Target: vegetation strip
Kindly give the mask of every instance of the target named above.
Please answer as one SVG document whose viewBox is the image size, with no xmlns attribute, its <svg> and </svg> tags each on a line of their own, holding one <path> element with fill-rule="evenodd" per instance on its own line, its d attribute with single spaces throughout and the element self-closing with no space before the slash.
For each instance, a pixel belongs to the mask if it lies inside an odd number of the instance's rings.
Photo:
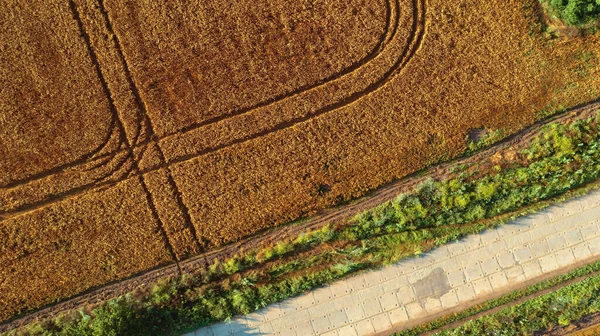
<svg viewBox="0 0 600 336">
<path fill-rule="evenodd" d="M 498 224 L 495 217 L 551 198 L 596 179 L 600 173 L 600 153 L 599 112 L 595 112 L 583 119 L 572 120 L 566 125 L 555 123 L 545 126 L 521 146 L 506 147 L 486 160 L 455 167 L 455 177 L 447 177 L 438 181 L 428 180 L 413 191 L 365 212 L 346 223 L 338 223 L 279 242 L 273 246 L 254 249 L 227 259 L 215 260 L 211 266 L 191 275 L 167 279 L 149 291 L 116 299 L 89 312 L 55 320 L 36 327 L 56 335 L 114 333 L 126 335 L 175 334 L 213 323 L 241 313 L 247 313 L 347 275 L 357 270 L 388 264 L 405 257 L 421 253 L 441 244 L 468 234 L 478 232 Z"/>
<path fill-rule="evenodd" d="M 548 4 L 552 10 L 552 14 L 565 21 L 569 25 L 582 25 L 592 23 L 596 23 L 600 17 L 600 3 L 596 0 L 540 0 L 540 2 Z"/>
</svg>

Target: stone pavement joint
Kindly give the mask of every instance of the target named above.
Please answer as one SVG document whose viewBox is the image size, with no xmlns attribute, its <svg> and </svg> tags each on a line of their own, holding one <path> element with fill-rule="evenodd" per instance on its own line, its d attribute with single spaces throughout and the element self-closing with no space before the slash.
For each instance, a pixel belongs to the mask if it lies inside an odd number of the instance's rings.
<svg viewBox="0 0 600 336">
<path fill-rule="evenodd" d="M 221 323 L 202 328 L 188 335 L 327 335 L 368 335 L 384 331 L 430 315 L 443 312 L 476 299 L 503 292 L 514 286 L 536 278 L 545 273 L 552 272 L 592 258 L 600 256 L 600 190 L 583 197 L 550 207 L 539 213 L 521 218 L 497 228 L 440 247 L 422 256 L 403 260 L 389 267 L 356 275 L 283 302 L 272 305 L 245 317 L 235 318 L 229 323 Z"/>
</svg>

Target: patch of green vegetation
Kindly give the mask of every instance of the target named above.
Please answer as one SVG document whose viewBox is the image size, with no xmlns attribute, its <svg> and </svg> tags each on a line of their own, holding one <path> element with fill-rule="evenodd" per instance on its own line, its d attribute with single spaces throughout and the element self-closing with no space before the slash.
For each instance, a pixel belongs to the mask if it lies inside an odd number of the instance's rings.
<svg viewBox="0 0 600 336">
<path fill-rule="evenodd" d="M 569 25 L 582 25 L 597 21 L 600 19 L 600 0 L 539 0 L 542 2 L 547 2 L 555 15 Z"/>
<path fill-rule="evenodd" d="M 490 130 L 485 133 L 481 138 L 476 141 L 470 141 L 467 145 L 467 151 L 464 155 L 470 155 L 484 148 L 488 147 L 497 142 L 505 138 L 506 134 L 504 129 L 493 129 L 495 130 Z"/>
<path fill-rule="evenodd" d="M 458 313 L 448 315 L 422 325 L 396 333 L 395 336 L 415 336 L 438 329 L 450 324 L 503 305 L 509 304 L 521 299 L 562 284 L 566 283 L 571 280 L 584 277 L 596 272 L 600 271 L 600 261 L 594 263 L 572 271 L 566 274 L 555 277 L 525 288 L 501 296 L 470 308 Z M 512 335 L 516 330 L 510 330 L 502 329 L 495 331 L 498 334 L 505 335 L 499 331 L 506 331 L 508 335 Z M 459 328 L 450 331 L 446 331 L 446 333 L 462 335 L 469 335 L 469 333 L 458 333 Z M 491 334 L 495 334 L 493 329 L 490 329 Z M 552 326 L 548 325 L 545 328 Z"/>
<path fill-rule="evenodd" d="M 456 175 L 441 181 L 428 180 L 413 191 L 358 215 L 347 223 L 328 225 L 267 247 L 246 251 L 226 260 L 215 260 L 211 266 L 195 275 L 172 279 L 160 283 L 139 300 L 126 295 L 94 310 L 90 313 L 30 327 L 28 335 L 175 335 L 230 318 L 237 314 L 244 314 L 335 280 L 362 269 L 379 267 L 409 256 L 418 255 L 446 242 L 498 225 L 516 216 L 516 211 L 539 208 L 571 189 L 583 186 L 600 176 L 600 112 L 594 117 L 567 124 L 554 123 L 544 127 L 527 148 L 513 154 L 515 160 L 471 169 L 467 168 Z M 9 335 L 21 335 L 20 331 L 14 331 Z"/>
</svg>

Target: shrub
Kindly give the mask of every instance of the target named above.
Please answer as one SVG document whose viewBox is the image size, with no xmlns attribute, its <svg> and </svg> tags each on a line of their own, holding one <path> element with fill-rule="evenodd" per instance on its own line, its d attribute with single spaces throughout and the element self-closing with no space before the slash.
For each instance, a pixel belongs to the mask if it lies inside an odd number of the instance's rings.
<svg viewBox="0 0 600 336">
<path fill-rule="evenodd" d="M 550 0 L 549 4 L 559 18 L 560 18 L 570 25 L 579 25 L 588 23 L 591 21 L 597 21 L 600 16 L 600 0 Z M 540 0 L 543 2 L 547 2 L 549 0 Z"/>
</svg>

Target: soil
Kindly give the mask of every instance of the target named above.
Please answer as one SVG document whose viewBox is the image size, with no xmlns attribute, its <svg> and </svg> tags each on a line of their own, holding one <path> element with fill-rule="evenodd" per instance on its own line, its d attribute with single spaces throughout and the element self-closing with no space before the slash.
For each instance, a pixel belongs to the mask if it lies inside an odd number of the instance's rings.
<svg viewBox="0 0 600 336">
<path fill-rule="evenodd" d="M 600 334 L 600 312 L 595 314 L 589 315 L 577 321 L 572 322 L 570 325 L 563 327 L 558 327 L 543 332 L 544 335 L 555 336 L 571 335 L 578 336 L 594 336 Z"/>
</svg>

